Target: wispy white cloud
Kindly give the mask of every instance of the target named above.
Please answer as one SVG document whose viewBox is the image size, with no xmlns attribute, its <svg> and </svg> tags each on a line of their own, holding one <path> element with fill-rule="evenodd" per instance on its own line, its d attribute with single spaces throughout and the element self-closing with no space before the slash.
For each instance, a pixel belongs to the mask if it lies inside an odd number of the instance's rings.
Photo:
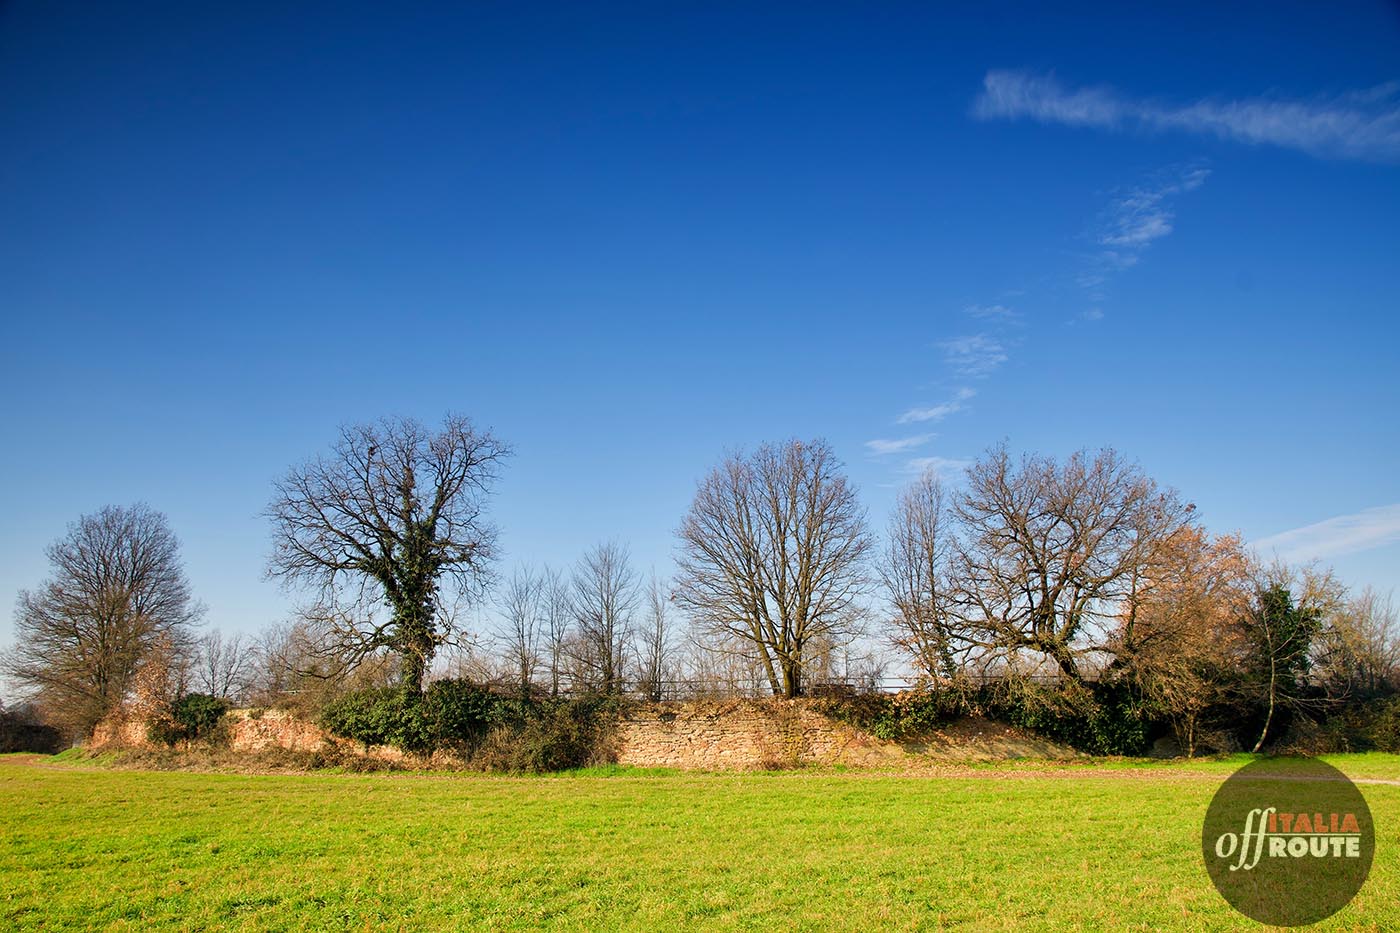
<svg viewBox="0 0 1400 933">
<path fill-rule="evenodd" d="M 999 340 L 989 333 L 980 333 L 938 343 L 944 354 L 945 361 L 960 375 L 976 378 L 986 377 L 1008 359 L 1006 350 Z"/>
<path fill-rule="evenodd" d="M 1142 246 L 1171 232 L 1170 217 L 1164 212 L 1152 210 L 1126 217 L 1118 229 L 1105 234 L 1099 241 L 1105 245 L 1134 248 Z"/>
<path fill-rule="evenodd" d="M 900 438 L 890 439 L 875 439 L 865 442 L 866 449 L 873 455 L 882 456 L 909 451 L 925 444 L 932 440 L 936 436 L 933 432 Z"/>
<path fill-rule="evenodd" d="M 983 305 L 974 304 L 966 307 L 963 312 L 974 318 L 1006 322 L 1013 321 L 1020 317 L 1019 313 L 1010 307 L 1001 304 Z"/>
<path fill-rule="evenodd" d="M 1036 75 L 1023 70 L 988 70 L 983 81 L 983 89 L 973 103 L 973 115 L 982 120 L 1028 118 L 1045 123 L 1059 123 L 1072 126 L 1110 128 L 1122 123 L 1127 118 L 1127 105 L 1113 90 L 1105 87 L 1070 89 L 1063 86 L 1051 75 Z"/>
<path fill-rule="evenodd" d="M 1356 513 L 1334 517 L 1323 521 L 1279 533 L 1253 543 L 1263 553 L 1274 553 L 1286 561 L 1304 561 L 1320 559 L 1369 550 L 1400 541 L 1400 503 L 1367 509 Z"/>
<path fill-rule="evenodd" d="M 970 465 L 971 461 L 964 459 L 956 459 L 937 456 L 913 458 L 906 462 L 903 469 L 906 473 L 920 475 L 929 472 L 945 477 L 954 475 L 964 470 Z"/>
<path fill-rule="evenodd" d="M 1096 251 L 1085 258 L 1085 268 L 1075 276 L 1075 281 L 1085 291 L 1091 307 L 1073 320 L 1077 322 L 1092 322 L 1102 319 L 1107 286 L 1116 275 L 1136 265 L 1149 246 L 1174 230 L 1176 197 L 1200 188 L 1211 173 L 1208 168 L 1197 165 L 1171 167 L 1157 173 L 1148 181 L 1113 196 L 1102 213 L 1092 237 Z"/>
<path fill-rule="evenodd" d="M 1157 131 L 1180 131 L 1258 145 L 1269 145 L 1298 150 L 1314 156 L 1386 162 L 1400 161 L 1400 81 L 1352 93 L 1304 100 L 1267 97 L 1232 99 L 1207 98 L 1184 104 L 1169 104 L 1125 95 L 1108 86 L 1069 88 L 1052 75 L 1010 70 L 992 70 L 985 75 L 982 90 L 973 103 L 973 114 L 980 119 L 1029 119 L 1044 123 L 1114 130 L 1136 128 Z"/>
<path fill-rule="evenodd" d="M 965 402 L 975 396 L 975 391 L 965 387 L 958 390 L 950 401 L 929 407 L 918 407 L 909 409 L 899 416 L 897 423 L 902 424 L 926 422 L 937 422 L 961 410 Z"/>
<path fill-rule="evenodd" d="M 1156 240 L 1172 232 L 1174 216 L 1170 198 L 1198 189 L 1211 173 L 1205 167 L 1189 167 L 1173 177 L 1155 184 L 1136 188 L 1114 199 L 1109 206 L 1109 214 L 1105 227 L 1098 236 L 1098 243 L 1107 248 L 1105 253 L 1120 264 L 1126 260 L 1129 265 L 1136 261 L 1136 254 Z"/>
</svg>

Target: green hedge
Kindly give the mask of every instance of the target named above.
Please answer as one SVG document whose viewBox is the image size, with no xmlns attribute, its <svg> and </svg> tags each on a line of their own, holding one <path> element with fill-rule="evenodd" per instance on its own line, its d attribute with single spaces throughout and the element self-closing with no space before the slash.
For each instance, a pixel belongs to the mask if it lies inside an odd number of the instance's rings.
<svg viewBox="0 0 1400 933">
<path fill-rule="evenodd" d="M 448 679 L 432 682 L 423 696 L 416 696 L 395 688 L 370 689 L 347 694 L 328 705 L 321 714 L 320 723 L 333 734 L 369 745 L 394 746 L 414 753 L 425 754 L 439 748 L 468 749 L 480 741 L 487 729 L 494 709 L 500 700 L 484 688 L 463 680 Z"/>
<path fill-rule="evenodd" d="M 880 739 L 897 740 L 923 735 L 964 716 L 980 715 L 1031 731 L 1085 752 L 1101 755 L 1141 755 L 1149 749 L 1153 736 L 1164 729 L 1159 723 L 1161 711 L 1150 706 L 1128 688 L 1115 684 L 1038 686 L 1013 679 L 983 686 L 957 682 L 941 688 L 886 695 L 867 695 L 823 701 L 819 707 L 825 714 L 863 729 Z"/>
<path fill-rule="evenodd" d="M 1057 686 L 1041 686 L 1007 681 L 985 688 L 981 701 L 986 715 L 1095 755 L 1143 755 L 1149 750 L 1154 735 L 1162 731 L 1159 721 L 1163 712 L 1148 703 L 1126 686 L 1114 683 L 1087 685 L 1073 683 Z"/>
<path fill-rule="evenodd" d="M 1400 696 L 1374 699 L 1341 708 L 1320 722 L 1303 721 L 1294 727 L 1293 744 L 1312 753 L 1355 752 L 1376 751 L 1400 753 Z"/>
<path fill-rule="evenodd" d="M 319 720 L 330 733 L 369 745 L 393 746 L 423 756 L 439 749 L 449 749 L 466 757 L 475 768 L 515 772 L 549 772 L 598 763 L 608 758 L 607 743 L 617 711 L 616 702 L 601 698 L 539 700 L 497 696 L 486 689 L 463 680 L 434 681 L 420 698 L 393 688 L 360 691 L 343 696 L 326 707 Z"/>
</svg>

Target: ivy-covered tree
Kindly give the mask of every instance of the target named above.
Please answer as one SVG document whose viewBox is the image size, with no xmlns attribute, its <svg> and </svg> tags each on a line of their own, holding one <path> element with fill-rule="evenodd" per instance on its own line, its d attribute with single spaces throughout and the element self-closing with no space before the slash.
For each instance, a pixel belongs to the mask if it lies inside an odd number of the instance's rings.
<svg viewBox="0 0 1400 933">
<path fill-rule="evenodd" d="M 1284 582 L 1276 580 L 1265 585 L 1258 593 L 1254 604 L 1244 618 L 1244 630 L 1253 650 L 1254 672 L 1265 711 L 1263 726 L 1252 751 L 1258 753 L 1266 741 L 1279 707 L 1296 707 L 1304 698 L 1313 642 L 1322 628 L 1323 612 L 1318 602 L 1305 596 L 1298 600 Z"/>
<path fill-rule="evenodd" d="M 267 513 L 273 522 L 275 547 L 268 570 L 287 584 L 311 588 L 316 598 L 303 612 L 328 632 L 327 651 L 352 663 L 386 650 L 398 656 L 404 693 L 420 696 L 426 671 L 437 649 L 456 640 L 455 610 L 479 597 L 489 580 L 497 534 L 484 515 L 489 493 L 509 447 L 462 416 L 449 416 L 435 433 L 414 420 L 401 418 L 345 428 L 331 452 L 292 470 L 278 484 Z"/>
</svg>

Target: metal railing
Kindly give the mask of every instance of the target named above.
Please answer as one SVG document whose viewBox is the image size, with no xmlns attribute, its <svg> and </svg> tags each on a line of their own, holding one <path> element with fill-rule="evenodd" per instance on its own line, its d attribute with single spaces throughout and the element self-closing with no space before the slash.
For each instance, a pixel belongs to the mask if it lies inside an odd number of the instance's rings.
<svg viewBox="0 0 1400 933">
<path fill-rule="evenodd" d="M 605 694 L 645 700 L 678 701 L 713 699 L 757 699 L 775 696 L 767 682 L 747 682 L 736 680 L 690 679 L 667 679 L 650 682 L 626 678 L 606 689 L 603 684 L 561 681 L 556 692 L 552 684 L 535 681 L 529 685 L 528 692 L 532 698 L 542 699 L 554 696 L 569 698 Z M 803 696 L 848 696 L 893 694 L 928 686 L 928 682 L 909 677 L 881 677 L 877 678 L 821 678 L 809 682 L 803 691 Z M 1053 686 L 1063 682 L 1063 675 L 1057 672 L 1015 673 L 1000 671 L 967 671 L 959 674 L 959 681 L 967 686 L 984 687 L 1014 679 L 1037 686 Z M 517 681 L 494 679 L 478 683 L 495 693 L 505 696 L 522 695 L 522 685 Z M 1084 679 L 1096 679 L 1091 671 Z"/>
</svg>

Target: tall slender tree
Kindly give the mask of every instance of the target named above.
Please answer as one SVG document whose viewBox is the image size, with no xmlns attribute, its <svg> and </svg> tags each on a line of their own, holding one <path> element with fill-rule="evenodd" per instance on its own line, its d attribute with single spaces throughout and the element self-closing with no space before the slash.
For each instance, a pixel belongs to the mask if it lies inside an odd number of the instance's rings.
<svg viewBox="0 0 1400 933">
<path fill-rule="evenodd" d="M 893 614 L 893 643 L 912 663 L 922 678 L 950 677 L 957 668 L 954 618 L 957 608 L 956 581 L 953 573 L 954 535 L 941 482 L 933 472 L 925 473 L 900 494 L 890 519 L 886 545 L 878 567 Z"/>
<path fill-rule="evenodd" d="M 571 606 L 576 627 L 575 658 L 589 681 L 588 687 L 605 694 L 614 694 L 622 691 L 627 662 L 632 646 L 634 616 L 638 600 L 638 581 L 626 547 L 610 542 L 596 545 L 580 559 L 574 571 Z"/>
<path fill-rule="evenodd" d="M 837 458 L 825 441 L 792 441 L 779 445 L 764 445 L 748 456 L 730 455 L 702 481 L 681 528 L 677 601 L 718 645 L 736 639 L 751 651 L 776 695 L 792 697 L 802 694 L 810 646 L 848 640 L 857 630 L 863 614 L 861 600 L 869 585 L 866 561 L 872 546 L 864 514 Z"/>
<path fill-rule="evenodd" d="M 573 609 L 570 589 L 571 581 L 560 571 L 546 566 L 541 576 L 541 600 L 543 615 L 542 635 L 544 662 L 547 666 L 550 697 L 558 697 L 564 686 L 563 680 L 565 672 L 566 652 Z"/>
<path fill-rule="evenodd" d="M 637 637 L 637 648 L 640 689 L 644 696 L 654 702 L 662 700 L 666 692 L 666 683 L 674 672 L 673 656 L 675 651 L 669 588 L 653 571 L 645 592 L 645 618 Z"/>
<path fill-rule="evenodd" d="M 546 580 L 528 567 L 517 567 L 503 586 L 498 602 L 502 621 L 501 641 L 507 662 L 523 697 L 529 697 L 541 659 L 541 643 L 546 635 L 547 611 L 545 586 Z"/>
<path fill-rule="evenodd" d="M 1314 642 L 1322 631 L 1327 614 L 1340 602 L 1341 589 L 1330 573 L 1319 573 L 1310 568 L 1297 572 L 1280 564 L 1263 572 L 1253 604 L 1243 618 L 1245 636 L 1252 650 L 1250 669 L 1264 714 L 1263 724 L 1252 751 L 1259 752 L 1267 741 L 1281 711 L 1292 713 L 1323 704 L 1320 697 L 1310 696 L 1309 678 Z"/>
</svg>

